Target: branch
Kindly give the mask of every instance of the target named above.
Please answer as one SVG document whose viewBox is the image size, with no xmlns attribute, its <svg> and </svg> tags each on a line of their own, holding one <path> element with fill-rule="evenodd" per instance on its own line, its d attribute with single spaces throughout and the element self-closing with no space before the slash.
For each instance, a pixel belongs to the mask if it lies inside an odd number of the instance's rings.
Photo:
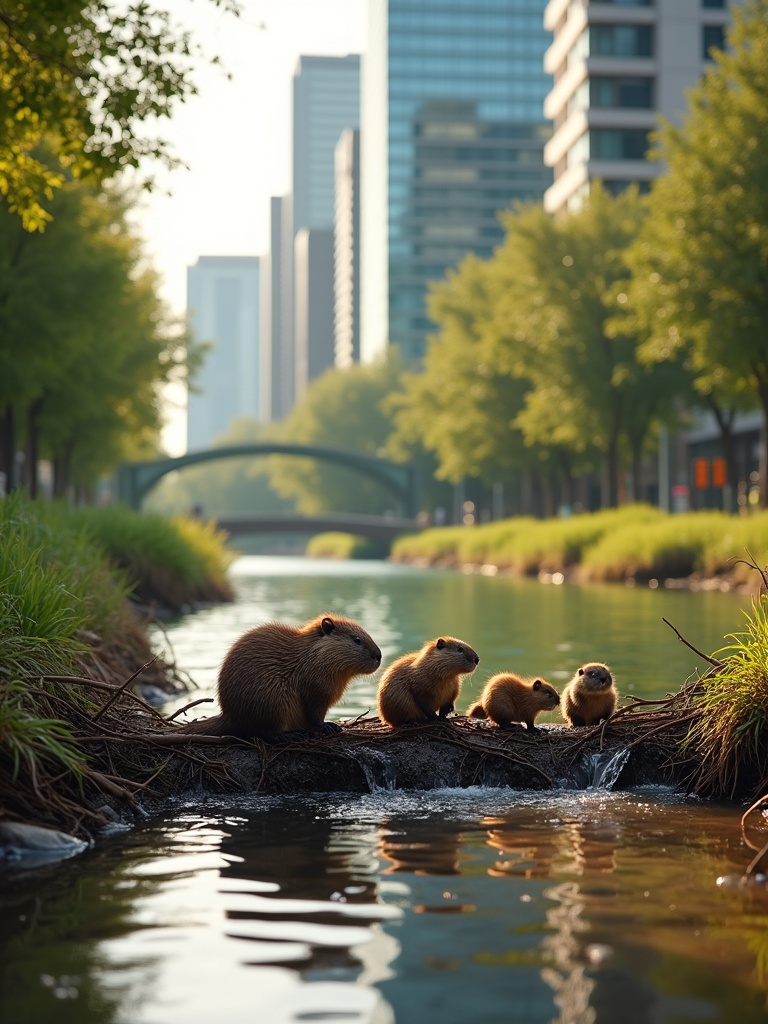
<svg viewBox="0 0 768 1024">
<path fill-rule="evenodd" d="M 705 660 L 711 665 L 719 668 L 723 663 L 716 660 L 700 651 L 684 638 L 680 633 L 666 618 L 662 617 L 662 619 L 675 633 L 680 641 L 684 644 L 696 654 Z"/>
</svg>

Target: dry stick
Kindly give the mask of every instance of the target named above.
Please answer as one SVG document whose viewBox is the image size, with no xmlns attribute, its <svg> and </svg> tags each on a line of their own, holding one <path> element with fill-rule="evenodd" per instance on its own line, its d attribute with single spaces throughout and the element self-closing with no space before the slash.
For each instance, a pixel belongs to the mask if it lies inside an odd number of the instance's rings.
<svg viewBox="0 0 768 1024">
<path fill-rule="evenodd" d="M 139 675 L 153 664 L 157 659 L 157 655 L 148 662 L 135 671 L 116 691 L 112 696 L 93 717 L 92 721 L 95 722 L 114 704 L 119 697 L 136 678 Z"/>
<path fill-rule="evenodd" d="M 180 708 L 168 717 L 163 718 L 163 722 L 170 723 L 178 716 L 196 706 L 203 703 L 209 702 L 213 702 L 213 698 L 200 698 Z"/>
<path fill-rule="evenodd" d="M 746 844 L 753 850 L 758 850 L 758 847 L 753 844 L 748 838 L 746 834 L 746 829 L 747 817 L 768 801 L 768 795 L 764 795 L 752 804 L 743 814 L 741 820 L 741 824 L 742 836 Z M 752 865 L 747 870 L 747 874 L 751 873 Z M 761 858 L 765 850 L 764 848 L 760 854 Z"/>
<path fill-rule="evenodd" d="M 716 660 L 700 651 L 687 641 L 675 627 L 666 618 L 662 617 L 662 619 L 675 633 L 680 641 L 684 644 L 696 654 L 706 660 L 709 664 L 718 668 L 722 666 L 722 662 Z"/>
<path fill-rule="evenodd" d="M 631 742 L 626 748 L 627 752 L 643 742 L 645 742 L 649 737 L 662 731 L 671 728 L 680 723 L 686 722 L 698 717 L 700 713 L 695 711 L 679 717 L 675 717 L 651 730 Z"/>
<path fill-rule="evenodd" d="M 121 691 L 144 709 L 148 711 L 164 722 L 163 716 L 151 705 L 132 691 L 125 691 L 125 683 L 122 687 L 100 680 L 91 679 L 87 677 L 62 675 L 47 675 L 39 677 L 43 681 L 85 685 L 97 689 L 110 692 L 117 697 Z M 143 671 L 147 666 L 152 664 L 151 660 L 138 671 Z M 127 682 L 129 683 L 133 680 L 134 676 Z"/>
</svg>

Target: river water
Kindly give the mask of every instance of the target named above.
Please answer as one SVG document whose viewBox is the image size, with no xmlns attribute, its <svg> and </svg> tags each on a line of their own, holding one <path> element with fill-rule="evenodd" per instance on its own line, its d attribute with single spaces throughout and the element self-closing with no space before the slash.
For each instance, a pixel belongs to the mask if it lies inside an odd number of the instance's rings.
<svg viewBox="0 0 768 1024">
<path fill-rule="evenodd" d="M 172 1024 L 306 1021 L 575 1024 L 680 1024 L 696 1021 L 747 1024 L 768 1019 L 768 891 L 735 883 L 752 855 L 740 837 L 740 808 L 703 803 L 662 788 L 616 793 L 601 789 L 540 793 L 475 788 L 412 793 L 382 790 L 357 797 L 338 795 L 179 797 L 162 817 L 105 837 L 82 856 L 54 867 L 0 877 L 0 1021 L 35 1024 Z M 242 558 L 233 567 L 239 602 L 190 614 L 167 629 L 176 658 L 206 694 L 228 645 L 245 629 L 272 618 L 297 623 L 327 609 L 358 619 L 381 645 L 385 661 L 443 632 L 463 638 L 481 654 L 477 678 L 465 683 L 458 706 L 462 711 L 490 673 L 506 668 L 543 675 L 559 688 L 583 660 L 602 660 L 613 666 L 620 692 L 655 697 L 677 688 L 703 662 L 662 622 L 665 617 L 699 650 L 710 653 L 741 627 L 748 599 L 732 594 L 601 587 L 580 588 L 369 563 L 312 562 L 299 559 Z M 354 681 L 334 717 L 347 719 L 375 707 L 375 679 Z"/>
</svg>

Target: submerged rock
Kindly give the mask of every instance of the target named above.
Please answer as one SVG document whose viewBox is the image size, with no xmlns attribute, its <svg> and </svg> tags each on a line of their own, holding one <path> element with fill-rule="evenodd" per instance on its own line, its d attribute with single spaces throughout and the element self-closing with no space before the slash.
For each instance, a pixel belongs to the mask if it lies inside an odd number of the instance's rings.
<svg viewBox="0 0 768 1024">
<path fill-rule="evenodd" d="M 23 823 L 22 822 L 0 822 L 0 864 L 40 864 L 68 858 L 77 855 L 87 848 L 88 844 L 84 841 L 61 831 Z"/>
</svg>

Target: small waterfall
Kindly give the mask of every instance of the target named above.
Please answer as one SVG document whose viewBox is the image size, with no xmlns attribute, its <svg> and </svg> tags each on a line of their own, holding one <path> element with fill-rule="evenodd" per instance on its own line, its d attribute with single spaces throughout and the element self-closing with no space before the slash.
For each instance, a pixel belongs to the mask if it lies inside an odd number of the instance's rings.
<svg viewBox="0 0 768 1024">
<path fill-rule="evenodd" d="M 560 781 L 564 789 L 593 789 L 612 790 L 629 756 L 629 749 L 623 748 L 612 751 L 606 751 L 589 754 L 578 764 L 573 767 L 568 776 Z"/>
<path fill-rule="evenodd" d="M 394 759 L 383 752 L 370 748 L 361 747 L 355 752 L 355 759 L 364 773 L 371 793 L 383 790 L 390 791 L 394 789 L 396 784 L 396 765 Z"/>
</svg>

